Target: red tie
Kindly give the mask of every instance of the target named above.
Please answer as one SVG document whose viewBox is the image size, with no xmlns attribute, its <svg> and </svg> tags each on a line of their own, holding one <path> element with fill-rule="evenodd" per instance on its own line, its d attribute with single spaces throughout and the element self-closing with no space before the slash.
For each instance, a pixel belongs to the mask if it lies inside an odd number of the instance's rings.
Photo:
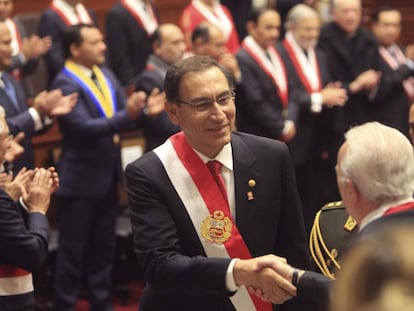
<svg viewBox="0 0 414 311">
<path fill-rule="evenodd" d="M 222 164 L 219 162 L 215 160 L 213 161 L 211 161 L 207 162 L 207 166 L 209 169 L 218 186 L 220 190 L 220 191 L 224 197 L 224 198 L 228 206 L 227 193 L 226 188 L 224 182 L 224 180 L 221 174 L 221 168 Z"/>
</svg>

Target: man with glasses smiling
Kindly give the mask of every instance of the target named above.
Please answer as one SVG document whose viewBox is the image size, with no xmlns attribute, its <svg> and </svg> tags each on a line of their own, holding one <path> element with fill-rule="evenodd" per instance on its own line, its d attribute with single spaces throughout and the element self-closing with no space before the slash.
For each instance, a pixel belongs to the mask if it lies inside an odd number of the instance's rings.
<svg viewBox="0 0 414 311">
<path fill-rule="evenodd" d="M 181 127 L 182 131 L 169 138 L 165 143 L 129 165 L 126 170 L 127 186 L 134 238 L 134 248 L 145 273 L 146 286 L 142 296 L 140 310 L 271 310 L 277 308 L 269 302 L 264 302 L 249 294 L 245 286 L 250 285 L 263 291 L 271 301 L 283 300 L 296 295 L 293 287 L 286 281 L 287 290 L 274 291 L 281 280 L 271 269 L 256 270 L 257 256 L 276 253 L 301 266 L 308 266 L 308 257 L 303 220 L 291 162 L 287 148 L 283 143 L 269 139 L 232 131 L 235 117 L 235 106 L 232 77 L 209 57 L 196 56 L 185 59 L 170 67 L 165 78 L 166 110 L 172 122 Z M 294 303 L 278 306 L 277 310 L 305 310 Z M 280 257 L 266 255 L 273 260 L 284 260 Z"/>
</svg>

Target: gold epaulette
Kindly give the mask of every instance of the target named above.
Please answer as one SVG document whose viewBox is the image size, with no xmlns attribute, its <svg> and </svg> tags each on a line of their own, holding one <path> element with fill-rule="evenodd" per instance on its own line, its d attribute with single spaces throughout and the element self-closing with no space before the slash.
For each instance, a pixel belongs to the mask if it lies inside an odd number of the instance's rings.
<svg viewBox="0 0 414 311">
<path fill-rule="evenodd" d="M 335 245 L 327 245 L 326 240 L 322 234 L 320 221 L 322 213 L 326 213 L 328 211 L 337 210 L 343 210 L 344 212 L 340 212 L 341 218 L 347 216 L 346 211 L 342 201 L 335 201 L 327 204 L 320 209 L 315 216 L 314 223 L 310 232 L 309 247 L 312 258 L 317 266 L 324 275 L 332 279 L 335 279 L 335 271 L 340 269 L 340 255 L 338 249 L 343 247 L 343 245 L 336 245 L 336 243 L 343 244 L 344 241 L 336 241 Z M 349 233 L 353 232 L 357 225 L 355 220 L 350 216 L 348 215 L 342 229 Z M 333 223 L 333 230 L 339 230 Z"/>
</svg>

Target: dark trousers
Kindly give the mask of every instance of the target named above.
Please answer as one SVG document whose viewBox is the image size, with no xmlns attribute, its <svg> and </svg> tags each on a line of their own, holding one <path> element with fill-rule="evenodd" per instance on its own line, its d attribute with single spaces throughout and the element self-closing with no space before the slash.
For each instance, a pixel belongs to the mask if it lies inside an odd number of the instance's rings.
<svg viewBox="0 0 414 311">
<path fill-rule="evenodd" d="M 110 303 L 111 275 L 115 251 L 115 227 L 116 219 L 119 209 L 117 192 L 115 188 L 100 198 L 84 198 L 60 197 L 58 201 L 59 221 L 59 241 L 55 272 L 55 295 L 54 308 L 59 311 L 74 310 L 84 279 L 88 290 L 91 310 L 104 310 L 109 309 Z"/>
</svg>

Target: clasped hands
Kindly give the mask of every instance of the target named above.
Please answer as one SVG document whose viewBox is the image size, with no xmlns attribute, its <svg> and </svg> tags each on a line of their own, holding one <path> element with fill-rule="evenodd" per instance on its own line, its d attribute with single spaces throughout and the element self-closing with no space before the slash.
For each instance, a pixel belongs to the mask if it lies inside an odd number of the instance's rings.
<svg viewBox="0 0 414 311">
<path fill-rule="evenodd" d="M 258 296 L 265 301 L 269 301 L 275 304 L 281 304 L 297 295 L 296 287 L 291 283 L 294 268 L 287 264 L 287 259 L 273 255 L 266 255 L 260 257 L 244 260 L 237 260 L 234 265 L 233 272 L 234 279 L 237 285 L 242 286 L 246 286 L 249 292 Z"/>
</svg>

